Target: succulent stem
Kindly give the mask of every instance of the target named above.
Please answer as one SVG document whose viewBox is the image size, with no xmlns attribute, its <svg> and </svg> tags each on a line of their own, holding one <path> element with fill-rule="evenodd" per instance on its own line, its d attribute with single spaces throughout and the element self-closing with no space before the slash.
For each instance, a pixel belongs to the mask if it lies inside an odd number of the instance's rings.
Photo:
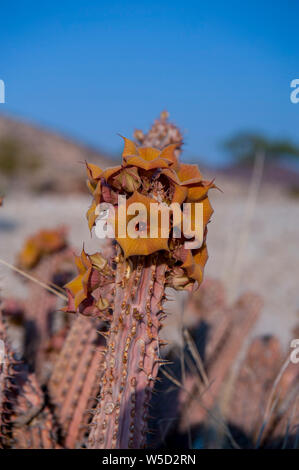
<svg viewBox="0 0 299 470">
<path fill-rule="evenodd" d="M 157 376 L 159 365 L 159 343 L 158 334 L 160 327 L 159 317 L 162 313 L 161 306 L 164 294 L 166 264 L 159 262 L 157 254 L 145 257 L 132 257 L 129 262 L 119 260 L 116 271 L 116 286 L 113 317 L 107 342 L 107 349 L 104 362 L 105 371 L 102 380 L 101 396 L 92 422 L 88 443 L 88 448 L 140 448 L 145 446 L 148 420 L 148 408 L 153 387 Z"/>
</svg>

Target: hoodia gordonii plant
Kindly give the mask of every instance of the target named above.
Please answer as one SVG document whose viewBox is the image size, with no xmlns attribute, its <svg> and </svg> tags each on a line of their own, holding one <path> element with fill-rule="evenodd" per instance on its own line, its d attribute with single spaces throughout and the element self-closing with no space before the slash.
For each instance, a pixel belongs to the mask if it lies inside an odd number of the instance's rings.
<svg viewBox="0 0 299 470">
<path fill-rule="evenodd" d="M 213 182 L 204 181 L 197 165 L 180 164 L 176 158 L 178 144 L 170 144 L 162 150 L 150 147 L 137 147 L 133 141 L 125 138 L 121 165 L 104 171 L 92 164 L 87 164 L 88 186 L 94 198 L 87 215 L 90 230 L 96 225 L 102 203 L 109 204 L 108 218 L 111 222 L 111 206 L 115 216 L 115 239 L 113 243 L 115 253 L 107 260 L 99 253 L 89 255 L 82 251 L 81 256 L 77 258 L 78 276 L 66 286 L 69 298 L 67 311 L 98 317 L 110 324 L 106 334 L 106 347 L 98 401 L 90 428 L 88 448 L 140 448 L 146 445 L 148 409 L 159 366 L 164 363 L 159 351 L 163 344 L 158 337 L 164 316 L 163 307 L 166 287 L 192 290 L 197 288 L 202 281 L 204 267 L 208 257 L 206 244 L 207 226 L 213 211 L 208 198 L 209 189 L 215 187 Z M 162 214 L 158 210 L 155 237 L 151 236 L 151 226 L 154 222 L 150 215 L 152 206 L 168 207 L 175 202 L 182 215 L 184 204 L 188 202 L 189 229 L 184 231 L 178 213 L 172 212 L 165 227 Z M 198 215 L 196 207 L 197 203 L 201 203 L 202 237 L 199 244 L 186 244 L 187 240 L 192 242 L 192 232 Z M 141 204 L 146 208 L 145 220 L 135 216 L 136 211 L 130 211 L 131 204 Z M 120 207 L 120 195 L 126 197 L 125 208 Z M 129 236 L 129 229 L 132 225 L 136 233 Z M 119 217 L 121 210 L 123 219 Z"/>
</svg>

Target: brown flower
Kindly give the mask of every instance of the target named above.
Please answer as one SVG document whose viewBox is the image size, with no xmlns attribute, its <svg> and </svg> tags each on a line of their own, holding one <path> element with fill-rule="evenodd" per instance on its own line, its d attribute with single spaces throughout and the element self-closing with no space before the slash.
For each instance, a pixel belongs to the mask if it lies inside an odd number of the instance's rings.
<svg viewBox="0 0 299 470">
<path fill-rule="evenodd" d="M 168 244 L 168 238 L 163 238 L 160 236 L 157 238 L 150 238 L 150 228 L 156 228 L 159 235 L 161 232 L 161 218 L 159 217 L 157 221 L 159 227 L 150 227 L 150 209 L 151 205 L 158 205 L 157 201 L 152 198 L 143 195 L 135 191 L 133 195 L 126 201 L 126 220 L 123 221 L 126 228 L 130 228 L 130 224 L 134 223 L 135 215 L 128 215 L 127 211 L 130 206 L 135 203 L 142 203 L 146 210 L 146 220 L 140 223 L 137 223 L 136 230 L 138 233 L 138 238 L 132 238 L 128 236 L 124 238 L 119 237 L 118 216 L 118 212 L 117 210 L 115 219 L 116 223 L 116 239 L 123 250 L 125 257 L 140 255 L 148 255 L 161 250 L 169 251 Z M 144 222 L 144 230 L 140 225 Z"/>
<path fill-rule="evenodd" d="M 123 161 L 124 166 L 134 166 L 148 171 L 153 169 L 162 168 L 176 167 L 178 164 L 177 159 L 175 155 L 175 151 L 179 144 L 171 144 L 164 148 L 162 151 L 158 149 L 151 147 L 137 147 L 134 142 L 124 137 L 125 145 L 124 150 L 122 155 Z"/>
<path fill-rule="evenodd" d="M 64 310 L 70 312 L 74 312 L 79 311 L 80 313 L 95 316 L 100 316 L 102 312 L 107 309 L 111 300 L 112 290 L 112 284 L 114 279 L 112 271 L 107 262 L 99 252 L 92 255 L 85 254 L 84 248 L 80 255 L 75 257 L 75 261 L 79 274 L 65 286 L 68 294 L 69 304 Z"/>
<path fill-rule="evenodd" d="M 173 281 L 176 286 L 188 285 L 185 275 L 193 281 L 202 282 L 203 269 L 207 259 L 207 250 L 205 241 L 208 223 L 213 212 L 208 196 L 208 190 L 216 187 L 213 181 L 204 180 L 197 166 L 188 164 L 179 164 L 175 154 L 176 149 L 181 144 L 171 144 L 161 150 L 151 147 L 139 147 L 131 140 L 124 137 L 124 145 L 122 165 L 102 171 L 99 167 L 87 164 L 88 185 L 93 197 L 93 202 L 87 213 L 89 228 L 92 229 L 96 220 L 96 206 L 101 202 L 111 202 L 115 207 L 116 239 L 123 251 L 126 258 L 138 255 L 147 255 L 158 251 L 173 252 L 177 263 L 173 269 L 178 268 L 184 271 L 184 276 L 177 275 L 173 277 Z M 173 231 L 172 218 L 168 233 L 168 238 L 153 238 L 149 237 L 150 227 L 150 204 L 159 203 L 165 204 L 178 203 L 183 210 L 183 203 L 191 203 L 191 230 L 195 229 L 196 203 L 203 203 L 203 224 L 204 240 L 201 248 L 185 250 L 184 246 L 185 237 L 172 241 Z M 130 238 L 127 233 L 123 238 L 118 235 L 118 198 L 120 194 L 129 196 L 126 201 L 126 209 L 134 202 L 141 202 L 145 205 L 148 215 L 144 224 L 146 233 L 142 231 L 136 215 L 126 215 L 126 219 L 121 224 L 126 227 L 136 219 L 136 237 Z M 158 222 L 158 233 L 161 234 L 161 217 Z M 181 232 L 183 232 L 183 224 L 181 224 Z"/>
<path fill-rule="evenodd" d="M 66 232 L 64 228 L 59 229 L 51 230 L 40 230 L 39 232 L 27 239 L 23 248 L 19 256 L 19 264 L 22 268 L 29 269 L 33 268 L 38 262 L 42 256 L 53 253 L 60 250 L 66 246 Z"/>
</svg>

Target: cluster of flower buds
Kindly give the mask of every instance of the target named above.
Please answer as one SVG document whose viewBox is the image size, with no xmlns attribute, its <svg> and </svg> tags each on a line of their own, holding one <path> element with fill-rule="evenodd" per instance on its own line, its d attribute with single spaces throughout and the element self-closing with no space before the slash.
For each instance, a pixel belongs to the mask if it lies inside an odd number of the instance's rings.
<svg viewBox="0 0 299 470">
<path fill-rule="evenodd" d="M 171 144 L 177 144 L 181 147 L 183 140 L 183 138 L 179 128 L 174 124 L 168 120 L 170 114 L 166 111 L 161 111 L 160 118 L 155 120 L 152 126 L 147 134 L 144 134 L 142 130 L 136 129 L 134 133 L 134 137 L 139 145 L 144 146 L 152 146 L 156 148 L 163 148 Z M 177 149 L 176 154 L 178 157 L 179 149 Z"/>
</svg>

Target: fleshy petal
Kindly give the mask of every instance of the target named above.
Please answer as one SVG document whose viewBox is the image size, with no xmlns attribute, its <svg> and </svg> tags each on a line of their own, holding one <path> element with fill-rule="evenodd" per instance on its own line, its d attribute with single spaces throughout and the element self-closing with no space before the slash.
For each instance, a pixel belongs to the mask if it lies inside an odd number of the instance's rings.
<svg viewBox="0 0 299 470">
<path fill-rule="evenodd" d="M 150 237 L 150 204 L 159 204 L 154 199 L 143 195 L 135 191 L 133 195 L 127 200 L 127 208 L 134 203 L 143 203 L 147 211 L 147 237 L 145 238 L 140 237 L 136 238 L 131 238 L 128 235 L 124 238 L 119 237 L 118 222 L 118 211 L 116 211 L 116 239 L 123 250 L 126 258 L 130 256 L 141 255 L 148 255 L 161 250 L 169 250 L 168 245 L 168 238 L 161 238 L 163 237 L 153 238 Z M 126 214 L 126 228 L 128 224 L 136 215 L 130 215 Z M 158 233 L 160 233 L 160 226 L 158 226 Z M 159 216 L 158 225 L 160 224 L 160 218 Z"/>
<path fill-rule="evenodd" d="M 137 167 L 148 171 L 149 170 L 160 168 L 168 168 L 170 163 L 166 160 L 165 159 L 157 158 L 153 160 L 146 160 L 139 156 L 132 156 L 134 157 L 129 157 L 126 162 L 126 166 L 135 166 Z"/>
<path fill-rule="evenodd" d="M 71 292 L 73 296 L 77 295 L 82 289 L 82 275 L 80 274 L 64 286 L 67 289 Z"/>
<path fill-rule="evenodd" d="M 96 180 L 100 178 L 103 172 L 101 169 L 101 168 L 94 164 L 88 163 L 86 161 L 86 166 L 88 178 L 94 180 Z"/>
<path fill-rule="evenodd" d="M 114 167 L 108 168 L 103 172 L 102 176 L 108 183 L 109 178 L 119 172 L 122 168 L 121 166 L 118 166 Z"/>
<path fill-rule="evenodd" d="M 197 184 L 197 183 L 193 186 L 192 187 L 193 182 L 188 188 L 188 201 L 197 201 L 201 199 L 206 196 L 209 190 L 216 187 L 213 182 L 202 181 L 202 182 Z"/>
<path fill-rule="evenodd" d="M 180 204 L 182 204 L 186 199 L 188 195 L 188 190 L 186 187 L 182 186 L 177 186 L 176 184 L 174 191 L 174 192 L 171 203 L 172 202 L 176 202 Z"/>
<path fill-rule="evenodd" d="M 102 191 L 102 184 L 101 180 L 99 180 L 95 189 L 93 193 L 93 195 L 96 205 L 100 203 Z"/>
<path fill-rule="evenodd" d="M 208 259 L 208 253 L 207 249 L 206 244 L 202 244 L 204 245 L 200 248 L 201 249 L 195 250 L 195 255 L 194 253 L 193 258 L 194 262 L 192 267 L 186 269 L 189 276 L 198 282 L 199 285 L 202 282 L 203 278 L 203 274 L 205 265 Z"/>
<path fill-rule="evenodd" d="M 125 137 L 121 136 L 123 138 L 124 142 L 124 147 L 122 155 L 123 158 L 125 158 L 129 156 L 138 155 L 138 150 L 136 144 L 131 140 Z"/>
<path fill-rule="evenodd" d="M 180 164 L 178 171 L 177 169 L 177 174 L 181 183 L 186 183 L 184 182 L 192 179 L 196 179 L 196 181 L 200 181 L 202 180 L 202 176 L 197 165 L 191 164 Z"/>
<path fill-rule="evenodd" d="M 97 205 L 95 201 L 94 199 L 91 205 L 86 214 L 86 215 L 88 222 L 89 230 L 91 231 L 95 223 L 97 217 L 95 213 L 95 210 Z"/>
<path fill-rule="evenodd" d="M 151 147 L 141 147 L 138 149 L 139 155 L 140 157 L 146 161 L 152 161 L 158 158 L 160 154 L 160 152 L 158 149 Z"/>
<path fill-rule="evenodd" d="M 178 161 L 175 154 L 175 150 L 182 144 L 178 143 L 174 143 L 176 144 L 171 144 L 167 146 L 161 151 L 160 156 L 161 158 L 165 158 L 167 160 L 171 161 L 174 167 L 177 167 L 178 163 Z"/>
</svg>

